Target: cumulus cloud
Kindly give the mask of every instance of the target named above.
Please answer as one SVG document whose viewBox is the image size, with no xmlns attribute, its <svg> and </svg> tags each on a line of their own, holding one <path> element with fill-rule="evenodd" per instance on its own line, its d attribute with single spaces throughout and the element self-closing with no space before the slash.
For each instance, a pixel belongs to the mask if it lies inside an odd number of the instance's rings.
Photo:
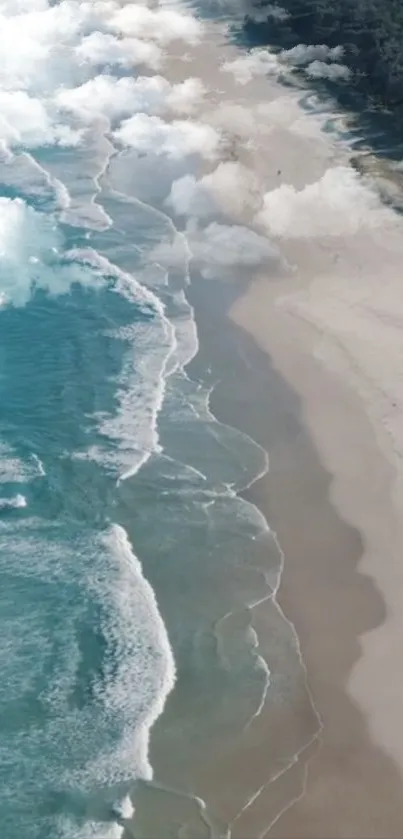
<svg viewBox="0 0 403 839">
<path fill-rule="evenodd" d="M 161 64 L 165 45 L 180 40 L 195 44 L 203 32 L 202 24 L 186 10 L 163 5 L 151 9 L 146 4 L 116 0 L 59 0 L 3 0 L 0 5 L 0 148 L 6 150 L 24 147 L 32 149 L 48 145 L 75 146 L 85 141 L 87 125 L 101 117 L 117 122 L 138 113 L 160 116 L 164 113 L 180 116 L 191 114 L 204 97 L 204 87 L 199 79 L 189 79 L 177 84 L 171 84 L 160 75 L 150 78 L 119 77 L 119 71 L 143 65 L 156 70 Z M 185 133 L 189 149 L 199 148 L 197 125 L 186 129 L 178 125 L 172 129 L 171 138 L 182 142 L 183 150 Z M 175 154 L 165 130 L 165 144 L 162 140 L 163 128 L 158 133 L 154 123 L 151 140 L 158 140 L 159 153 Z M 121 126 L 121 138 L 126 142 L 133 138 L 135 126 L 126 124 Z M 210 154 L 215 143 L 212 129 L 205 129 L 206 155 Z"/>
<path fill-rule="evenodd" d="M 234 217 L 251 210 L 256 211 L 261 201 L 259 194 L 259 186 L 252 172 L 238 162 L 221 162 L 215 170 L 199 179 L 192 175 L 186 175 L 174 182 L 166 202 L 168 206 L 172 207 L 176 215 L 192 217 L 201 219 L 215 214 L 219 212 L 223 212 Z"/>
<path fill-rule="evenodd" d="M 98 111 L 100 115 L 106 113 L 127 115 L 146 106 L 138 99 L 132 104 L 129 97 L 136 92 L 128 89 L 127 81 L 115 79 L 116 87 L 113 93 L 116 103 L 111 102 L 112 86 L 110 78 L 102 84 L 96 77 L 103 70 L 115 67 L 127 69 L 144 64 L 154 69 L 160 66 L 163 57 L 162 46 L 179 39 L 194 43 L 201 35 L 202 25 L 189 13 L 162 6 L 152 9 L 137 3 L 121 3 L 116 0 L 86 0 L 63 0 L 55 4 L 47 0 L 17 1 L 0 3 L 0 86 L 4 93 L 16 95 L 13 119 L 11 98 L 3 104 L 3 136 L 15 143 L 27 141 L 31 146 L 43 141 L 67 144 L 78 140 L 77 134 L 73 137 L 67 112 L 81 116 Z M 177 113 L 189 113 L 203 94 L 201 82 L 188 80 L 175 88 L 165 83 L 166 107 Z M 18 113 L 23 104 L 22 93 L 26 93 L 27 127 L 25 131 Z M 61 128 L 55 102 L 62 109 L 65 128 Z M 127 102 L 122 101 L 127 93 Z"/>
<path fill-rule="evenodd" d="M 189 253 L 194 264 L 206 279 L 231 279 L 248 269 L 256 269 L 262 266 L 274 266 L 278 268 L 284 264 L 278 249 L 267 237 L 243 225 L 231 225 L 213 221 L 205 227 L 191 220 L 186 227 L 186 247 L 183 234 L 177 234 L 171 241 L 163 241 L 151 252 L 150 257 L 166 267 L 179 267 L 188 261 Z"/>
<path fill-rule="evenodd" d="M 175 120 L 168 122 L 156 116 L 151 116 L 144 113 L 139 113 L 124 121 L 114 133 L 114 138 L 124 145 L 131 147 L 140 153 L 149 153 L 157 155 L 165 155 L 170 158 L 177 159 L 188 155 L 197 154 L 207 158 L 213 158 L 218 154 L 221 139 L 218 133 L 210 126 L 195 121 L 185 120 Z"/>
<path fill-rule="evenodd" d="M 24 306 L 28 303 L 35 290 L 41 288 L 53 295 L 66 294 L 74 283 L 99 284 L 99 275 L 76 262 L 64 262 L 61 256 L 62 240 L 53 219 L 35 211 L 22 200 L 0 197 L 0 305 Z"/>
<path fill-rule="evenodd" d="M 203 29 L 201 22 L 187 12 L 161 7 L 152 10 L 145 5 L 130 3 L 121 7 L 117 7 L 108 20 L 109 28 L 125 35 L 154 40 L 162 44 L 167 44 L 176 40 L 182 40 L 192 44 L 197 43 L 200 39 Z"/>
<path fill-rule="evenodd" d="M 340 62 L 344 54 L 344 50 L 342 46 L 331 48 L 325 45 L 310 45 L 300 44 L 288 50 L 283 50 L 276 55 L 267 49 L 255 48 L 248 53 L 222 65 L 223 71 L 233 73 L 239 84 L 246 84 L 258 75 L 286 76 L 299 69 L 303 69 L 310 78 L 320 78 L 338 81 L 347 81 L 351 75 L 349 68 L 342 64 L 335 62 Z"/>
<path fill-rule="evenodd" d="M 268 3 L 266 4 L 261 4 L 257 7 L 252 4 L 251 7 L 246 9 L 246 14 L 248 18 L 256 23 L 264 23 L 271 19 L 280 22 L 284 22 L 290 17 L 289 12 L 279 5 Z"/>
<path fill-rule="evenodd" d="M 341 81 L 348 81 L 351 76 L 351 71 L 345 64 L 329 64 L 322 61 L 316 60 L 306 67 L 306 72 L 309 77 L 315 79 L 325 79 L 336 82 Z"/>
<path fill-rule="evenodd" d="M 255 76 L 266 75 L 279 75 L 282 68 L 276 55 L 272 53 L 267 49 L 254 49 L 248 53 L 228 62 L 224 62 L 222 66 L 222 71 L 232 73 L 240 84 L 244 85 L 250 82 Z"/>
<path fill-rule="evenodd" d="M 145 63 L 153 68 L 161 61 L 161 46 L 179 39 L 193 44 L 201 37 L 202 24 L 188 13 L 163 6 L 152 9 L 138 3 L 127 3 L 123 6 L 115 0 L 84 2 L 77 0 L 62 0 L 58 3 L 40 2 L 31 3 L 1 3 L 0 8 L 0 80 L 6 89 L 31 89 L 40 87 L 48 92 L 70 76 L 76 78 L 78 67 L 84 68 L 88 65 L 108 64 L 129 67 Z"/>
<path fill-rule="evenodd" d="M 24 91 L 0 91 L 0 138 L 6 146 L 11 148 L 21 146 L 32 148 L 39 146 L 50 145 L 73 146 L 78 144 L 81 139 L 81 132 L 61 123 L 53 120 L 49 114 L 43 102 L 30 96 Z"/>
<path fill-rule="evenodd" d="M 141 40 L 134 37 L 120 38 L 110 33 L 98 31 L 94 31 L 82 39 L 74 48 L 75 54 L 79 62 L 89 64 L 96 67 L 107 66 L 115 66 L 127 69 L 143 65 L 156 70 L 161 66 L 163 55 L 160 47 L 153 42 Z"/>
<path fill-rule="evenodd" d="M 331 48 L 323 44 L 317 45 L 311 45 L 299 44 L 291 49 L 281 51 L 279 55 L 279 60 L 282 64 L 294 69 L 303 69 L 309 78 L 318 79 L 327 79 L 333 81 L 347 81 L 351 75 L 349 68 L 345 65 L 340 63 L 344 55 L 344 49 L 341 45 Z"/>
<path fill-rule="evenodd" d="M 138 110 L 153 110 L 160 105 L 166 80 L 157 77 L 145 78 L 140 80 L 129 77 L 118 78 L 107 75 L 99 75 L 81 85 L 74 88 L 58 90 L 54 100 L 58 106 L 74 113 L 84 120 L 91 120 L 100 115 L 113 119 L 124 116 Z"/>
<path fill-rule="evenodd" d="M 176 216 L 191 216 L 197 218 L 202 218 L 213 214 L 216 209 L 213 198 L 208 191 L 204 190 L 200 181 L 193 175 L 188 174 L 173 182 L 170 193 L 165 202 L 167 206 L 173 209 Z"/>
<path fill-rule="evenodd" d="M 344 50 L 342 46 L 338 46 L 331 48 L 323 44 L 319 45 L 311 45 L 300 44 L 288 50 L 281 51 L 280 56 L 280 60 L 285 63 L 297 67 L 301 67 L 309 64 L 314 61 L 331 61 L 335 62 L 341 60 L 344 54 Z"/>
<path fill-rule="evenodd" d="M 188 114 L 193 112 L 201 103 L 205 95 L 205 88 L 200 79 L 190 77 L 180 83 L 172 85 L 166 97 L 165 106 L 174 112 L 180 114 Z"/>
<path fill-rule="evenodd" d="M 298 190 L 292 186 L 284 185 L 264 195 L 263 208 L 257 215 L 257 221 L 272 235 L 290 238 L 303 238 L 321 236 L 337 236 L 353 234 L 362 227 L 376 227 L 385 222 L 385 213 L 390 212 L 382 207 L 376 194 L 362 182 L 358 174 L 348 167 L 339 166 L 327 170 L 321 179 Z"/>
<path fill-rule="evenodd" d="M 253 268 L 269 264 L 278 264 L 280 260 L 279 252 L 270 242 L 267 238 L 246 227 L 238 225 L 227 225 L 213 222 L 203 229 L 192 227 L 188 229 L 187 236 L 193 260 L 205 278 L 224 276 L 230 271 L 230 276 L 233 276 L 234 269 Z"/>
<path fill-rule="evenodd" d="M 57 91 L 54 102 L 60 108 L 71 112 L 87 123 L 100 116 L 115 120 L 139 112 L 150 114 L 165 111 L 171 111 L 179 113 L 190 113 L 201 100 L 204 94 L 204 89 L 200 80 L 189 78 L 184 82 L 172 85 L 163 77 L 158 75 L 133 78 L 129 76 L 120 78 L 105 74 L 97 76 L 74 88 L 65 88 Z"/>
</svg>

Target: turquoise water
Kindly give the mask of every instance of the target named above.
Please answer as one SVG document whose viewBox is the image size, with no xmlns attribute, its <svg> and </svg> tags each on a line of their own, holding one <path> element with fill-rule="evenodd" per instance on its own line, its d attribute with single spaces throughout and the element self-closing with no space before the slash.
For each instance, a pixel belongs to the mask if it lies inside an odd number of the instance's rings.
<svg viewBox="0 0 403 839">
<path fill-rule="evenodd" d="M 57 97 L 102 74 L 115 79 L 138 75 L 133 56 L 138 49 L 153 62 L 159 49 L 142 28 L 143 41 L 125 41 L 127 24 L 119 18 L 121 3 L 0 2 L 0 44 L 4 59 L 0 72 L 2 110 L 0 168 L 0 652 L 0 826 L 4 839 L 103 839 L 120 836 L 142 782 L 154 778 L 198 796 L 194 770 L 220 738 L 227 747 L 264 705 L 271 678 L 251 623 L 249 605 L 270 599 L 277 586 L 282 557 L 260 511 L 235 495 L 267 469 L 267 454 L 249 438 L 217 422 L 209 410 L 210 371 L 194 383 L 185 372 L 198 347 L 194 313 L 186 298 L 190 258 L 189 242 L 166 214 L 163 202 L 174 179 L 198 167 L 197 153 L 172 154 L 159 128 L 146 155 L 120 147 L 112 132 L 124 117 L 145 107 L 143 100 L 117 106 L 115 94 L 99 106 L 101 87 L 82 106 L 64 110 Z M 287 624 L 284 637 L 291 664 L 275 677 L 284 707 L 291 705 L 293 666 L 300 663 L 292 627 Z M 278 649 L 285 622 L 272 602 Z M 150 763 L 149 736 L 158 717 L 154 767 Z M 209 265 L 210 247 L 199 245 L 200 269 Z M 294 737 L 281 759 L 287 764 L 300 744 Z"/>
<path fill-rule="evenodd" d="M 183 294 L 187 266 L 169 275 L 142 254 L 173 234 L 171 223 L 151 208 L 104 195 L 104 205 L 120 230 L 91 231 L 57 223 L 50 196 L 37 201 L 23 192 L 11 207 L 18 216 L 18 250 L 13 240 L 0 271 L 4 300 L 1 312 L 1 470 L 0 519 L 2 668 L 0 773 L 2 790 L 1 821 L 7 838 L 114 834 L 113 808 L 120 807 L 136 779 L 152 777 L 147 752 L 149 727 L 160 712 L 174 679 L 173 644 L 183 666 L 189 641 L 206 622 L 224 615 L 238 598 L 240 578 L 244 598 L 247 576 L 240 567 L 231 580 L 231 546 L 243 554 L 237 540 L 266 532 L 258 513 L 233 497 L 232 485 L 246 485 L 265 465 L 265 454 L 249 440 L 215 422 L 207 409 L 207 391 L 191 383 L 182 370 L 197 348 L 194 318 Z M 215 592 L 209 591 L 225 536 L 230 563 L 218 573 Z M 145 578 L 149 573 L 163 593 L 164 624 L 152 589 Z M 261 586 L 260 571 L 248 581 L 249 597 L 256 598 Z M 256 702 L 267 677 L 263 669 L 256 676 Z M 237 528 L 231 526 L 235 502 L 240 507 Z M 206 567 L 206 525 L 212 567 Z M 50 154 L 47 168 L 55 170 L 60 162 Z M 159 441 L 157 423 L 159 411 L 164 445 Z M 137 556 L 147 559 L 142 570 Z M 127 538 L 131 527 L 135 545 Z"/>
<path fill-rule="evenodd" d="M 0 270 L 1 307 L 0 548 L 2 579 L 0 602 L 2 650 L 0 779 L 2 789 L 1 822 L 6 837 L 107 836 L 119 831 L 112 810 L 128 811 L 127 794 L 136 779 L 152 777 L 148 757 L 148 732 L 174 682 L 175 664 L 171 644 L 186 657 L 186 645 L 210 614 L 216 618 L 230 609 L 239 580 L 222 596 L 222 583 L 217 588 L 217 603 L 210 594 L 206 615 L 194 610 L 203 586 L 211 585 L 214 563 L 206 575 L 204 530 L 219 525 L 226 531 L 235 501 L 228 487 L 247 484 L 265 465 L 265 454 L 246 438 L 214 422 L 207 408 L 207 391 L 190 383 L 182 368 L 198 348 L 192 312 L 182 292 L 187 282 L 186 250 L 171 276 L 149 257 L 150 250 L 177 235 L 168 219 L 152 208 L 109 192 L 99 198 L 115 224 L 105 229 L 72 226 L 59 218 L 55 188 L 34 185 L 38 170 L 24 158 L 24 181 L 10 198 L 14 162 L 2 166 L 10 184 L 0 199 L 4 234 L 4 248 Z M 78 153 L 41 152 L 36 157 L 44 171 L 59 174 L 69 160 L 73 177 L 83 163 Z M 164 592 L 165 623 L 138 557 L 148 559 L 149 573 Z M 244 512 L 245 526 L 252 533 L 266 530 L 257 513 Z M 261 583 L 259 575 L 249 583 L 251 598 Z M 157 419 L 160 411 L 165 446 L 159 441 Z M 257 696 L 267 678 L 263 671 L 256 683 Z M 177 591 L 179 578 L 187 581 L 183 591 Z M 134 544 L 127 538 L 131 523 Z"/>
</svg>

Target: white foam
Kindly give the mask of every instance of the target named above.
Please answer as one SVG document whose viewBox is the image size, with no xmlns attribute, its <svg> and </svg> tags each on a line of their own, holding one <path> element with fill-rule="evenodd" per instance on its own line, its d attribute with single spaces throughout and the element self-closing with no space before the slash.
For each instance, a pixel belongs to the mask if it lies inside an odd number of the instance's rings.
<svg viewBox="0 0 403 839">
<path fill-rule="evenodd" d="M 135 810 L 129 794 L 120 801 L 115 803 L 113 806 L 114 811 L 119 818 L 120 819 L 128 820 L 133 817 Z"/>
<path fill-rule="evenodd" d="M 129 343 L 131 348 L 127 352 L 121 373 L 117 382 L 117 393 L 118 409 L 112 414 L 97 415 L 99 431 L 117 445 L 111 455 L 98 446 L 87 453 L 106 462 L 117 471 L 119 480 L 125 480 L 133 476 L 148 459 L 153 452 L 159 450 L 157 419 L 164 397 L 167 366 L 176 346 L 175 329 L 166 316 L 163 304 L 151 289 L 141 286 L 134 276 L 122 271 L 91 249 L 70 251 L 71 258 L 81 260 L 107 275 L 115 278 L 115 290 L 152 317 L 139 319 L 113 335 Z"/>
<path fill-rule="evenodd" d="M 47 474 L 46 473 L 43 463 L 39 457 L 34 453 L 31 454 L 32 458 L 37 467 L 38 472 L 39 476 L 43 477 Z"/>
<path fill-rule="evenodd" d="M 0 658 L 4 679 L 0 689 L 3 698 L 20 700 L 38 684 L 42 685 L 38 698 L 43 712 L 41 725 L 30 730 L 27 745 L 31 759 L 32 784 L 40 796 L 50 787 L 65 788 L 88 821 L 81 825 L 68 821 L 60 825 L 60 836 L 87 835 L 84 831 L 94 829 L 97 838 L 119 827 L 107 820 L 115 815 L 114 822 L 127 820 L 133 814 L 128 792 L 137 778 L 151 779 L 152 771 L 148 759 L 149 729 L 161 712 L 175 678 L 175 664 L 166 631 L 153 590 L 143 575 L 141 565 L 133 552 L 125 531 L 116 524 L 101 534 L 57 526 L 32 518 L 23 520 L 18 530 L 6 522 L 0 528 L 0 567 L 9 573 L 11 557 L 13 574 L 4 576 L 4 596 L 14 599 L 23 584 L 25 609 L 19 613 L 17 603 L 5 626 Z M 83 675 L 83 663 L 93 667 L 93 658 L 83 642 L 83 632 L 97 646 L 100 629 L 103 637 L 102 666 Z M 15 750 L 14 732 L 4 734 L 2 749 L 12 767 L 21 757 Z M 80 701 L 83 678 L 85 690 L 91 685 L 92 701 Z M 60 625 L 54 622 L 54 611 L 62 608 L 63 620 Z M 73 598 L 66 611 L 66 595 Z M 23 786 L 19 793 L 25 803 Z M 69 760 L 65 751 L 67 741 Z"/>
<path fill-rule="evenodd" d="M 120 839 L 124 831 L 124 827 L 116 822 L 87 821 L 79 827 L 73 820 L 67 819 L 60 820 L 56 828 L 55 839 Z"/>
<path fill-rule="evenodd" d="M 18 494 L 10 498 L 0 498 L 0 510 L 24 508 L 28 505 L 25 496 Z"/>
</svg>

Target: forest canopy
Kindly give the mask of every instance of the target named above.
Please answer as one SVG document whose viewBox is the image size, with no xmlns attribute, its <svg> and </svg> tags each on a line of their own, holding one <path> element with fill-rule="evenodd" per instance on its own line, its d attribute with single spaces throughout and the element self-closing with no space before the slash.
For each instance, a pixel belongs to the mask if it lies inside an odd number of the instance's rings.
<svg viewBox="0 0 403 839">
<path fill-rule="evenodd" d="M 267 26 L 267 36 L 274 30 L 280 46 L 292 46 L 300 42 L 307 44 L 325 44 L 330 47 L 343 46 L 345 55 L 344 60 L 352 71 L 352 82 L 356 88 L 382 105 L 403 111 L 403 0 L 281 0 L 281 5 L 287 14 L 273 19 L 273 3 L 260 2 L 260 23 L 249 20 L 247 27 L 255 32 L 259 28 L 262 37 Z M 262 22 L 262 14 L 265 7 L 269 12 L 267 24 Z"/>
</svg>

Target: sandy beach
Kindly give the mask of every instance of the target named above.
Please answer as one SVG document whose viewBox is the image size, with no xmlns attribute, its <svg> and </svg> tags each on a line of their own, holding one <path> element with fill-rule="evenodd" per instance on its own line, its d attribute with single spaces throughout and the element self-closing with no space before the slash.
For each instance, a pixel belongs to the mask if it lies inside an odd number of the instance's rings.
<svg viewBox="0 0 403 839">
<path fill-rule="evenodd" d="M 144 802 L 144 828 L 130 835 L 166 835 L 170 823 L 182 836 L 281 837 L 285 839 L 379 839 L 403 836 L 403 737 L 400 721 L 403 698 L 403 680 L 399 672 L 403 635 L 402 513 L 403 509 L 402 343 L 403 309 L 400 274 L 403 261 L 403 227 L 399 216 L 382 204 L 371 177 L 362 177 L 350 166 L 351 150 L 346 139 L 322 129 L 329 115 L 343 126 L 342 116 L 306 90 L 285 87 L 268 75 L 252 72 L 243 52 L 228 44 L 218 29 L 210 33 L 218 49 L 207 54 L 205 43 L 191 49 L 191 72 L 201 77 L 209 92 L 201 110 L 203 121 L 227 134 L 224 160 L 242 166 L 228 174 L 213 161 L 204 167 L 211 180 L 187 182 L 186 213 L 197 218 L 199 193 L 211 195 L 229 223 L 246 224 L 269 239 L 274 258 L 256 273 L 253 258 L 238 265 L 216 259 L 225 276 L 220 292 L 220 277 L 205 276 L 190 288 L 189 301 L 194 304 L 201 348 L 189 373 L 210 369 L 214 386 L 210 408 L 217 419 L 246 433 L 269 453 L 269 472 L 244 493 L 263 512 L 284 558 L 278 598 L 251 608 L 251 623 L 274 681 L 286 663 L 276 655 L 275 635 L 288 620 L 290 669 L 300 666 L 298 681 L 291 682 L 295 703 L 284 713 L 267 698 L 261 712 L 230 746 L 218 739 L 208 753 L 184 748 L 185 758 L 174 768 L 170 763 L 165 730 L 177 716 L 191 714 L 190 698 L 179 682 L 152 734 L 150 752 L 157 785 L 136 797 L 141 827 Z M 171 59 L 170 76 L 176 81 L 186 78 L 190 67 L 181 57 Z M 161 815 L 150 821 L 149 796 Z M 210 820 L 200 810 L 200 799 L 207 804 Z"/>
<path fill-rule="evenodd" d="M 229 317 L 250 333 L 269 357 L 267 361 L 287 382 L 300 399 L 297 411 L 301 423 L 284 445 L 265 428 L 264 405 L 258 396 L 258 416 L 253 425 L 253 396 L 247 400 L 240 427 L 269 450 L 270 474 L 250 491 L 277 534 L 285 559 L 278 601 L 296 628 L 312 694 L 323 724 L 318 750 L 311 756 L 299 799 L 272 827 L 269 835 L 285 837 L 400 837 L 403 833 L 402 781 L 403 777 L 403 741 L 400 721 L 403 693 L 399 662 L 403 640 L 402 575 L 402 448 L 401 414 L 403 393 L 401 379 L 403 307 L 400 285 L 403 250 L 401 217 L 383 207 L 374 190 L 374 179 L 342 184 L 348 161 L 345 146 L 319 132 L 317 118 L 310 124 L 292 93 L 280 98 L 268 108 L 278 123 L 253 156 L 253 172 L 270 181 L 263 218 L 291 269 L 287 277 L 280 273 L 263 274 L 233 306 Z M 278 160 L 282 185 L 275 187 L 269 167 L 272 160 Z M 280 418 L 274 423 L 269 409 L 266 422 L 278 428 Z M 253 376 L 255 366 L 251 362 L 244 375 Z M 231 415 L 239 417 L 239 400 Z"/>
<path fill-rule="evenodd" d="M 285 813 L 269 833 L 280 837 L 401 837 L 403 821 L 401 767 L 398 750 L 398 706 L 395 718 L 389 697 L 399 692 L 397 660 L 388 672 L 386 651 L 395 645 L 394 627 L 374 573 L 376 563 L 380 579 L 384 574 L 390 536 L 399 525 L 391 501 L 394 473 L 381 453 L 362 403 L 342 379 L 321 365 L 314 356 L 312 338 L 307 329 L 283 320 L 265 280 L 255 284 L 234 306 L 231 316 L 254 336 L 270 354 L 271 362 L 299 394 L 302 425 L 284 445 L 270 447 L 270 475 L 250 490 L 253 498 L 264 510 L 277 533 L 286 557 L 278 600 L 297 629 L 313 696 L 324 726 L 317 750 L 310 756 L 305 787 L 298 802 Z M 370 661 L 382 644 L 384 665 L 372 669 Z M 396 743 L 395 763 L 385 755 Z M 379 540 L 384 535 L 383 551 Z"/>
</svg>

